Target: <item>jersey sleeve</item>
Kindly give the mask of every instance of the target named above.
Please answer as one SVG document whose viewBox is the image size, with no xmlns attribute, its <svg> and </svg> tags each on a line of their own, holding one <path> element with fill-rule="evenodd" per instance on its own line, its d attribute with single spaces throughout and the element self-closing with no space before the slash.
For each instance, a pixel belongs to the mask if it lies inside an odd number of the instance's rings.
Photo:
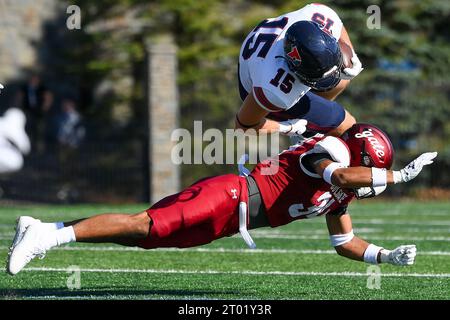
<svg viewBox="0 0 450 320">
<path fill-rule="evenodd" d="M 286 110 L 290 107 L 278 96 L 272 92 L 262 87 L 253 87 L 253 94 L 255 99 L 259 106 L 269 112 L 278 112 Z"/>
<path fill-rule="evenodd" d="M 304 17 L 310 20 L 318 23 L 323 26 L 326 30 L 330 32 L 333 37 L 339 40 L 342 32 L 343 24 L 337 13 L 329 7 L 325 5 L 317 3 L 313 3 L 306 6 L 301 10 Z"/>
</svg>

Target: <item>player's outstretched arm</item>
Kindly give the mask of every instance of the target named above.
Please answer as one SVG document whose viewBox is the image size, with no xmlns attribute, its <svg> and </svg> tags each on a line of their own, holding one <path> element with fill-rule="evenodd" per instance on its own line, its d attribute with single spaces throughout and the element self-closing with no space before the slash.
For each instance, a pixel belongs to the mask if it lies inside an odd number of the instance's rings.
<svg viewBox="0 0 450 320">
<path fill-rule="evenodd" d="M 315 166 L 316 172 L 323 177 L 324 180 L 331 184 L 344 188 L 348 188 L 371 187 L 375 188 L 380 187 L 384 187 L 388 184 L 393 184 L 412 181 L 411 180 L 419 175 L 425 165 L 432 164 L 434 159 L 437 155 L 437 152 L 429 152 L 421 155 L 402 169 L 398 171 L 375 168 L 363 167 L 345 167 L 336 162 L 329 160 L 322 161 Z"/>
<path fill-rule="evenodd" d="M 416 254 L 416 245 L 402 245 L 392 250 L 388 250 L 370 243 L 354 235 L 350 215 L 346 214 L 338 215 L 327 214 L 326 219 L 332 245 L 338 254 L 342 256 L 353 260 L 362 261 L 373 264 L 388 263 L 395 265 L 402 266 L 412 265 L 414 263 Z"/>
</svg>

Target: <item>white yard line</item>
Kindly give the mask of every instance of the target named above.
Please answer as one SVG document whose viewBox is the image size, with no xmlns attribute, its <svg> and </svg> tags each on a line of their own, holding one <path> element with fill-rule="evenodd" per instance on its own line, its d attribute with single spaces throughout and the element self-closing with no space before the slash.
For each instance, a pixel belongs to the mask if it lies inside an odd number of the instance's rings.
<svg viewBox="0 0 450 320">
<path fill-rule="evenodd" d="M 267 233 L 263 232 L 255 233 L 250 230 L 250 234 L 256 239 L 271 239 L 306 240 L 329 240 L 329 237 L 325 235 L 309 235 L 289 234 L 279 233 L 279 234 L 268 232 Z M 366 235 L 362 233 L 357 235 L 364 238 L 368 238 L 370 240 L 387 240 L 422 241 L 443 241 L 445 242 L 450 241 L 450 237 L 438 236 L 434 236 L 430 237 L 426 236 L 425 237 L 409 236 L 375 236 L 371 234 Z"/>
<path fill-rule="evenodd" d="M 425 226 L 436 226 L 441 227 L 450 226 L 450 220 L 434 220 L 418 221 L 413 219 L 406 221 L 387 219 L 376 219 L 378 218 L 370 219 L 363 219 L 355 218 L 351 221 L 356 225 L 360 224 L 377 225 L 402 225 Z M 325 223 L 320 219 L 304 219 L 310 223 Z"/>
<path fill-rule="evenodd" d="M 52 249 L 52 250 L 65 251 L 95 251 L 106 252 L 110 251 L 125 252 L 189 252 L 212 253 L 233 253 L 256 254 L 266 254 L 270 253 L 277 254 L 336 254 L 334 250 L 306 249 L 258 249 L 236 248 L 225 248 L 221 247 L 217 248 L 188 248 L 184 249 L 172 248 L 162 248 L 150 250 L 146 250 L 141 248 L 133 247 L 107 246 L 64 246 Z M 449 256 L 450 256 L 450 251 L 422 251 L 418 250 L 418 255 Z M 5 246 L 0 246 L 0 250 L 8 250 L 9 248 Z"/>
<path fill-rule="evenodd" d="M 329 241 L 329 237 L 325 234 L 322 235 L 320 234 L 302 235 L 287 233 L 258 232 L 258 233 L 250 231 L 250 233 L 254 239 L 268 239 L 291 240 L 308 240 L 312 241 L 317 240 L 324 240 Z M 357 235 L 368 240 L 395 241 L 431 241 L 446 242 L 450 242 L 450 237 L 440 236 L 427 236 L 423 237 L 411 236 L 386 236 L 360 233 Z M 6 235 L 0 235 L 0 240 L 5 240 L 12 241 L 14 234 L 10 234 Z M 231 238 L 240 238 L 240 235 L 235 235 Z"/>
<path fill-rule="evenodd" d="M 405 211 L 399 212 L 394 212 L 387 210 L 385 211 L 376 213 L 376 216 L 389 217 L 393 216 L 400 217 L 411 217 L 411 213 Z M 429 217 L 433 216 L 438 217 L 445 217 L 450 218 L 450 214 L 449 211 L 444 211 L 440 212 L 421 212 L 420 215 Z M 350 208 L 349 213 L 353 215 L 354 216 L 374 216 L 373 211 L 359 211 L 355 209 Z M 418 216 L 417 212 L 414 216 Z"/>
<path fill-rule="evenodd" d="M 232 271 L 208 270 L 183 270 L 169 269 L 165 270 L 155 269 L 111 269 L 89 268 L 81 268 L 79 272 L 106 273 L 138 273 L 161 274 L 215 274 L 250 275 L 264 275 L 299 276 L 327 276 L 338 277 L 342 276 L 351 277 L 366 277 L 371 274 L 358 272 L 300 272 L 278 271 L 254 271 L 250 270 Z M 424 277 L 433 278 L 450 278 L 450 273 L 439 273 L 435 274 L 425 273 L 380 273 L 381 276 L 386 277 L 409 277 L 420 278 Z M 67 273 L 69 269 L 67 268 L 30 267 L 23 270 L 29 272 L 63 272 Z"/>
<path fill-rule="evenodd" d="M 450 234 L 450 229 L 440 229 L 430 228 L 426 229 L 416 228 L 410 228 L 399 230 L 387 230 L 380 228 L 362 228 L 354 227 L 353 229 L 355 234 L 380 234 L 381 236 L 384 234 L 400 233 L 403 235 L 406 233 L 415 233 L 413 234 L 422 233 L 426 234 L 431 233 L 437 233 L 445 235 Z M 328 231 L 325 225 L 324 227 L 319 229 L 305 230 L 286 230 L 273 228 L 269 228 L 250 230 L 251 233 L 256 235 L 260 234 L 265 235 L 310 235 L 328 235 Z M 13 232 L 8 234 L 13 235 Z M 0 235 L 2 234 L 0 231 Z"/>
</svg>

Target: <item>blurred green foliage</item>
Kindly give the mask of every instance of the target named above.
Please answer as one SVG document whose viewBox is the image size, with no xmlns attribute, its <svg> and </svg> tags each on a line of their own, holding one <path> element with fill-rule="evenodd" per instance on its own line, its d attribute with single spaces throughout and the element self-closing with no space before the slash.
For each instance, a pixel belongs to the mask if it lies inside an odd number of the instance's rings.
<svg viewBox="0 0 450 320">
<path fill-rule="evenodd" d="M 141 127 L 135 125 L 145 112 L 144 68 L 145 62 L 145 41 L 162 33 L 173 33 L 179 48 L 179 80 L 181 112 L 180 126 L 192 130 L 193 120 L 204 120 L 203 126 L 223 129 L 233 127 L 234 115 L 240 106 L 237 83 L 237 64 L 240 45 L 249 31 L 261 20 L 300 8 L 310 2 L 294 0 L 228 0 L 161 0 L 157 1 L 139 0 L 78 0 L 74 3 L 81 7 L 83 30 L 74 36 L 76 45 L 68 54 L 74 63 L 68 68 L 82 78 L 84 91 L 90 92 L 102 81 L 118 82 L 127 76 L 132 80 L 127 90 L 123 86 L 101 104 L 93 98 L 86 112 L 107 122 L 116 122 L 122 113 L 113 111 L 116 105 L 128 106 L 131 132 L 139 133 Z M 387 131 L 393 140 L 397 153 L 395 167 L 403 165 L 419 152 L 436 150 L 440 153 L 436 164 L 419 179 L 423 184 L 450 187 L 450 118 L 449 97 L 450 80 L 448 76 L 450 61 L 449 29 L 450 2 L 435 0 L 359 0 L 323 1 L 336 11 L 342 19 L 365 69 L 338 99 L 358 120 L 374 123 Z M 235 171 L 235 167 L 218 165 L 184 166 L 183 177 L 185 185 L 202 176 Z M 369 29 L 366 24 L 368 18 L 367 7 L 374 4 L 381 8 L 381 29 Z M 413 66 L 412 70 L 388 70 L 379 67 L 382 59 L 394 66 L 399 63 L 408 63 Z"/>
</svg>

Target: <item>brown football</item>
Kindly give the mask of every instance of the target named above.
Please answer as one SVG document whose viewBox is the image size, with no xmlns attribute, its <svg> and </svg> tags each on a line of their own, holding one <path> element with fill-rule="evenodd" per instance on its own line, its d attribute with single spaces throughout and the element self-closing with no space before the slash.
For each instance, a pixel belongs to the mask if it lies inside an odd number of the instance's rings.
<svg viewBox="0 0 450 320">
<path fill-rule="evenodd" d="M 351 61 L 352 56 L 353 58 L 353 53 L 351 48 L 347 43 L 340 39 L 339 42 L 340 48 L 342 53 L 343 59 L 344 68 L 351 68 L 353 65 Z"/>
</svg>

